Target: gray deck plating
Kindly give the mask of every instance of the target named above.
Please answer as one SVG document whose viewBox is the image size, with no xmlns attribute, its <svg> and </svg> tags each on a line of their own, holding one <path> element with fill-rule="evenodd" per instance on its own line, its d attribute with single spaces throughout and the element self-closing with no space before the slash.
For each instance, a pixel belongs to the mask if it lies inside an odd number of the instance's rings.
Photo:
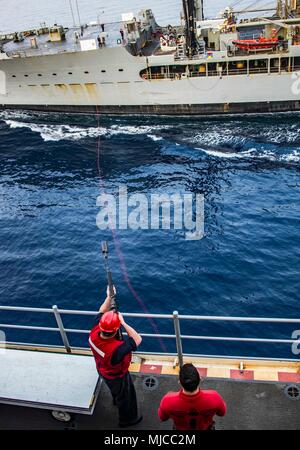
<svg viewBox="0 0 300 450">
<path fill-rule="evenodd" d="M 25 55 L 28 57 L 33 56 L 56 54 L 66 52 L 71 52 L 80 51 L 80 43 L 75 41 L 75 31 L 80 37 L 81 29 L 79 28 L 70 28 L 66 33 L 66 40 L 59 42 L 49 42 L 49 34 L 39 35 L 41 36 L 35 36 L 38 44 L 38 48 L 31 48 L 30 37 L 26 37 L 23 41 L 17 42 L 10 41 L 3 46 L 3 50 L 9 54 L 18 53 Z M 119 28 L 120 30 L 121 23 L 105 24 L 106 47 L 113 47 L 117 45 L 117 41 L 120 37 Z M 83 33 L 82 40 L 95 39 L 101 34 L 102 30 L 99 25 L 94 25 L 84 28 Z"/>
<path fill-rule="evenodd" d="M 55 409 L 63 407 L 64 410 L 79 410 L 83 413 L 90 413 L 93 408 L 93 398 L 99 387 L 99 378 L 95 368 L 94 358 L 85 356 L 69 355 L 41 352 L 23 351 L 8 349 L 0 354 L 0 403 L 9 403 L 21 405 L 29 405 L 46 409 Z"/>
<path fill-rule="evenodd" d="M 300 430 L 299 414 L 300 410 L 300 400 L 291 400 L 284 393 L 285 384 L 257 383 L 234 381 L 205 380 L 202 387 L 206 389 L 215 389 L 219 391 L 226 401 L 228 408 L 228 413 L 223 419 L 217 418 L 217 429 L 232 430 L 262 430 L 271 429 Z M 118 421 L 117 410 L 112 404 L 112 400 L 108 389 L 104 387 L 98 400 L 94 413 L 92 417 L 78 415 L 70 425 L 60 423 L 53 420 L 47 411 L 40 411 L 32 409 L 0 405 L 1 422 L 0 429 L 4 430 L 9 429 L 61 429 L 68 428 L 72 429 L 109 430 L 116 430 Z M 133 377 L 135 383 L 140 409 L 144 417 L 144 421 L 133 429 L 158 430 L 172 430 L 171 422 L 161 423 L 157 416 L 157 409 L 163 395 L 169 391 L 178 389 L 177 377 L 171 376 L 158 376 L 159 385 L 155 391 L 146 391 L 143 386 L 143 379 L 148 376 L 140 374 Z"/>
</svg>

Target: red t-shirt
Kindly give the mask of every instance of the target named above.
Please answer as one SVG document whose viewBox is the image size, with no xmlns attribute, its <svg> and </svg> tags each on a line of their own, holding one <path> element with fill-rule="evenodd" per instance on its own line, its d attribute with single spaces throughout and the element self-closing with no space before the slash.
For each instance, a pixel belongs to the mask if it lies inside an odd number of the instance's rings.
<svg viewBox="0 0 300 450">
<path fill-rule="evenodd" d="M 159 407 L 158 414 L 162 421 L 167 421 L 168 419 L 172 419 L 177 430 L 207 430 L 212 424 L 215 415 L 224 416 L 226 412 L 226 405 L 223 399 L 216 391 L 208 390 L 199 390 L 198 393 L 191 396 L 185 394 L 182 390 L 178 392 L 171 392 L 164 396 Z"/>
</svg>

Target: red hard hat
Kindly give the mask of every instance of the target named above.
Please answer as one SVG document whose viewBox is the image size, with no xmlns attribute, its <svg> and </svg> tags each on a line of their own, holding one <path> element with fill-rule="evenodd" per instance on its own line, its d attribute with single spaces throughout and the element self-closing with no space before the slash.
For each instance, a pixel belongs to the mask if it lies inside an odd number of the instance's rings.
<svg viewBox="0 0 300 450">
<path fill-rule="evenodd" d="M 99 323 L 99 327 L 101 331 L 108 333 L 114 333 L 120 328 L 121 324 L 118 313 L 114 311 L 110 311 L 108 312 L 103 314 L 103 315 Z"/>
</svg>

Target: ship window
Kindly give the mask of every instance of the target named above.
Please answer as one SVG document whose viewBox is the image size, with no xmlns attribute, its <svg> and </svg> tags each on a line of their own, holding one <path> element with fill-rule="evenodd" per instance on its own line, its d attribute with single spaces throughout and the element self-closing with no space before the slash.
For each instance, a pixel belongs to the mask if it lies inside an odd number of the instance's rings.
<svg viewBox="0 0 300 450">
<path fill-rule="evenodd" d="M 245 61 L 230 61 L 228 65 L 228 74 L 230 75 L 234 75 L 247 74 L 247 62 Z"/>
<path fill-rule="evenodd" d="M 39 77 L 43 76 L 41 75 L 43 74 L 38 74 Z"/>
<path fill-rule="evenodd" d="M 279 71 L 279 58 L 273 58 L 271 59 L 270 60 L 270 72 L 273 73 L 278 73 Z"/>
<path fill-rule="evenodd" d="M 300 59 L 299 57 L 295 57 L 294 60 L 294 70 L 299 70 L 300 68 Z"/>
<path fill-rule="evenodd" d="M 89 72 L 87 71 L 83 72 L 86 74 L 89 74 Z"/>
<path fill-rule="evenodd" d="M 280 63 L 280 68 L 281 72 L 288 72 L 290 71 L 289 64 L 289 58 L 281 58 Z"/>
<path fill-rule="evenodd" d="M 171 66 L 170 68 L 170 72 L 177 73 L 177 74 L 181 74 L 186 72 L 186 66 L 184 65 L 178 65 L 174 66 Z M 160 71 L 161 71 L 161 67 L 156 68 Z"/>
<path fill-rule="evenodd" d="M 27 73 L 26 75 L 25 73 L 24 77 L 28 77 Z"/>
<path fill-rule="evenodd" d="M 119 69 L 119 72 L 123 72 L 125 70 L 123 69 Z"/>
<path fill-rule="evenodd" d="M 16 75 L 12 75 L 13 78 L 16 78 Z"/>
<path fill-rule="evenodd" d="M 106 70 L 101 70 L 102 73 L 106 73 Z"/>
<path fill-rule="evenodd" d="M 208 66 L 208 75 L 210 76 L 214 76 L 218 75 L 217 68 L 217 64 L 215 63 L 209 63 Z"/>
<path fill-rule="evenodd" d="M 208 76 L 216 76 L 227 75 L 227 63 L 225 62 L 220 62 L 218 63 L 208 63 Z M 205 65 L 203 64 L 199 66 L 199 72 L 198 76 L 205 76 L 206 74 L 206 72 Z M 236 69 L 236 67 L 233 68 Z"/>
<path fill-rule="evenodd" d="M 54 76 L 57 76 L 57 74 L 55 73 L 51 74 Z"/>
<path fill-rule="evenodd" d="M 209 63 L 208 66 L 208 75 L 211 76 L 216 76 L 227 75 L 227 63 L 223 62 L 218 62 L 220 63 Z M 205 76 L 206 74 L 205 65 L 200 65 L 199 67 L 199 76 L 203 75 Z M 201 70 L 202 73 L 200 73 Z"/>
<path fill-rule="evenodd" d="M 206 76 L 206 64 L 202 64 L 198 65 L 191 65 L 189 66 L 190 76 L 195 77 L 202 76 Z"/>
<path fill-rule="evenodd" d="M 150 78 L 150 68 L 148 72 L 148 69 L 145 69 L 140 72 L 140 77 L 145 80 Z"/>
<path fill-rule="evenodd" d="M 250 60 L 249 63 L 249 72 L 250 74 L 255 73 L 267 73 L 268 71 L 268 60 L 264 59 L 261 59 L 257 60 Z"/>
<path fill-rule="evenodd" d="M 70 75 L 74 74 L 72 72 L 68 72 L 69 76 Z"/>
</svg>

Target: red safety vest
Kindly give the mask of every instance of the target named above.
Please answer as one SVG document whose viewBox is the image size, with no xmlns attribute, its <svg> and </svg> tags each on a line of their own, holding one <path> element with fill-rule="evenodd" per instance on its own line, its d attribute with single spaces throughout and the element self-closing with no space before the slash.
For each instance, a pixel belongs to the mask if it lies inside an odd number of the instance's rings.
<svg viewBox="0 0 300 450">
<path fill-rule="evenodd" d="M 89 344 L 92 351 L 95 359 L 96 365 L 98 371 L 103 377 L 111 380 L 117 378 L 122 378 L 128 371 L 131 361 L 132 355 L 131 353 L 127 354 L 119 364 L 115 365 L 111 365 L 111 359 L 114 352 L 117 348 L 123 344 L 123 341 L 117 340 L 115 337 L 110 339 L 105 339 L 101 338 L 98 325 L 92 329 L 89 338 Z"/>
</svg>

